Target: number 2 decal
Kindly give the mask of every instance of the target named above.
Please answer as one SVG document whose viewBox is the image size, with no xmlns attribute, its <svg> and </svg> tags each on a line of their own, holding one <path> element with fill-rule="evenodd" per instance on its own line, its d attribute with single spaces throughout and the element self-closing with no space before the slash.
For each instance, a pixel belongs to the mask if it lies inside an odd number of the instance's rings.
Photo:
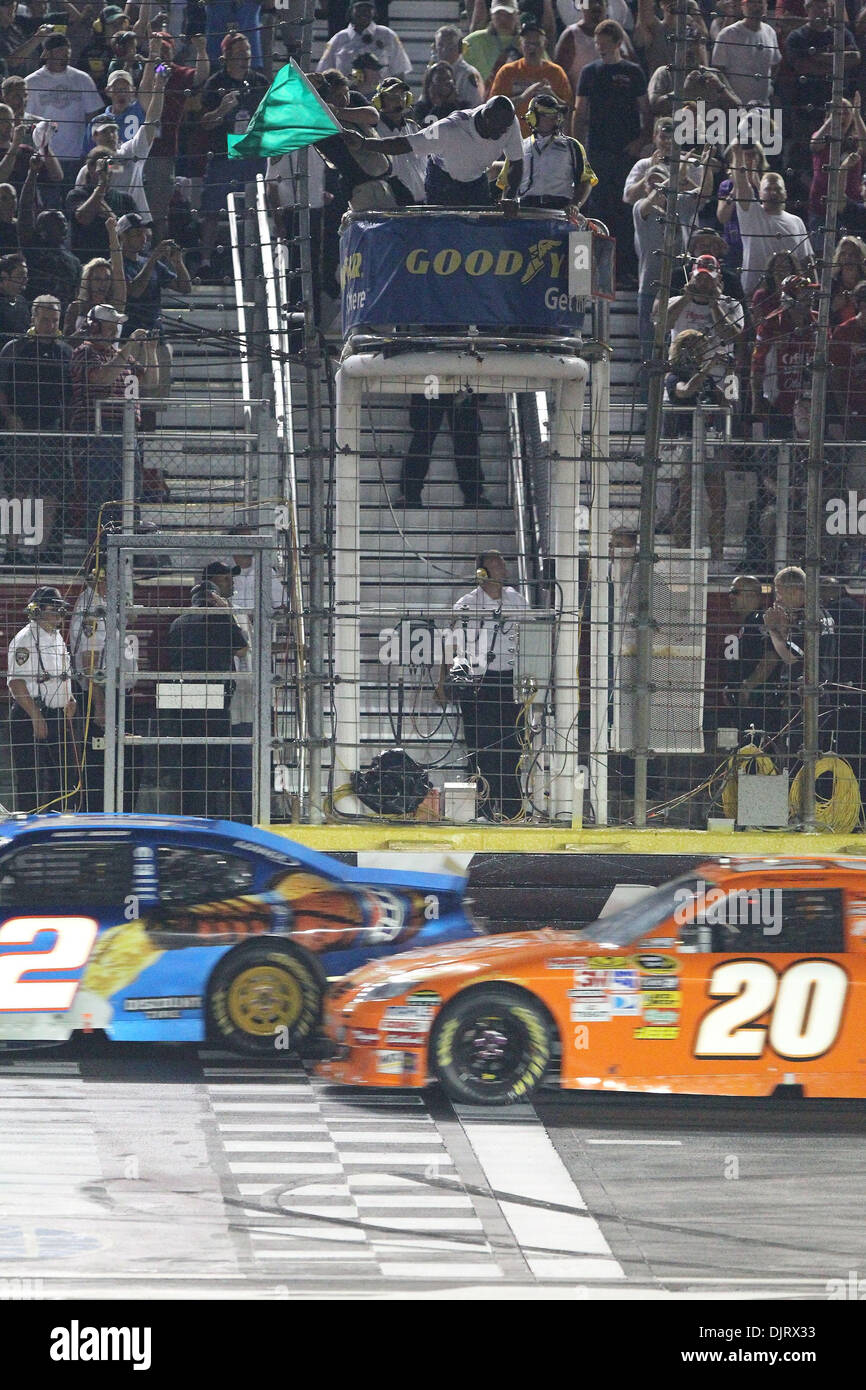
<svg viewBox="0 0 866 1390">
<path fill-rule="evenodd" d="M 0 951 L 0 1012 L 62 1012 L 70 1008 L 79 985 L 79 980 L 49 981 L 26 980 L 21 977 L 33 972 L 79 969 L 87 963 L 98 929 L 98 923 L 90 917 L 16 917 L 8 920 L 0 929 L 0 947 L 31 944 L 42 931 L 54 932 L 54 941 L 46 950 L 22 952 Z"/>
<path fill-rule="evenodd" d="M 701 1021 L 695 1045 L 696 1058 L 760 1058 L 766 1043 L 781 1057 L 805 1061 L 823 1055 L 834 1045 L 839 1035 L 849 983 L 845 970 L 833 961 L 807 960 L 793 964 L 780 975 L 767 962 L 755 960 L 733 960 L 715 967 L 709 982 L 709 996 L 727 1001 L 714 1006 Z M 755 1022 L 771 1010 L 769 1024 Z"/>
</svg>

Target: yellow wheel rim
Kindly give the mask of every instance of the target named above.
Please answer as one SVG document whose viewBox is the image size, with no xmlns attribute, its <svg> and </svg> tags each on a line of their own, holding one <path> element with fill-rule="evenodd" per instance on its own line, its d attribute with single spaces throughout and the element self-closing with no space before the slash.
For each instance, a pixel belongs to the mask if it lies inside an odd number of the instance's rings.
<svg viewBox="0 0 866 1390">
<path fill-rule="evenodd" d="M 256 1036 L 272 1035 L 277 1027 L 291 1027 L 297 1020 L 302 1010 L 303 996 L 300 985 L 288 971 L 275 966 L 255 966 L 244 970 L 235 977 L 228 989 L 227 1008 L 232 1024 L 241 1031 Z"/>
</svg>

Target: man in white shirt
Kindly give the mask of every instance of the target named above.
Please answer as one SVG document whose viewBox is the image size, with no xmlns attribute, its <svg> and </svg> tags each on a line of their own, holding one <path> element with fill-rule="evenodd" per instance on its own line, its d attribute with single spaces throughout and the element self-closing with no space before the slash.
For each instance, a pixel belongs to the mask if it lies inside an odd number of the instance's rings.
<svg viewBox="0 0 866 1390">
<path fill-rule="evenodd" d="M 53 128 L 51 142 L 52 151 L 63 167 L 65 184 L 71 187 L 78 172 L 87 138 L 90 119 L 103 107 L 103 102 L 91 77 L 83 71 L 69 66 L 71 51 L 68 39 L 62 34 L 51 34 L 45 41 L 43 48 L 44 65 L 25 78 L 28 112 L 51 122 Z"/>
<path fill-rule="evenodd" d="M 351 74 L 355 59 L 362 53 L 371 53 L 383 64 L 381 76 L 406 76 L 411 72 L 412 64 L 397 34 L 390 27 L 373 23 L 373 5 L 370 0 L 355 0 L 349 12 L 349 25 L 330 39 L 317 66 L 319 73 L 335 67 L 347 76 Z"/>
<path fill-rule="evenodd" d="M 744 166 L 736 163 L 732 167 L 738 219 L 743 246 L 741 284 L 747 302 L 758 285 L 769 260 L 775 251 L 790 250 L 804 267 L 811 265 L 814 252 L 803 220 L 785 211 L 786 187 L 783 178 L 778 173 L 766 173 L 761 180 L 757 201 Z"/>
<path fill-rule="evenodd" d="M 717 384 L 722 384 L 734 365 L 734 344 L 742 335 L 745 329 L 745 317 L 743 307 L 737 300 L 722 293 L 721 267 L 716 257 L 707 254 L 697 258 L 690 278 L 683 293 L 670 301 L 665 326 L 670 345 L 677 334 L 687 330 L 696 330 L 705 334 L 712 356 L 703 366 L 709 365 L 709 374 Z"/>
<path fill-rule="evenodd" d="M 761 107 L 770 107 L 772 78 L 781 58 L 775 31 L 764 19 L 766 12 L 766 0 L 744 0 L 745 18 L 724 28 L 716 40 L 712 53 L 712 66 L 722 72 L 744 105 L 755 104 Z"/>
<path fill-rule="evenodd" d="M 28 621 L 9 644 L 7 682 L 12 701 L 10 731 L 17 812 L 63 809 L 78 778 L 77 755 L 72 722 L 77 708 L 72 694 L 70 658 L 67 646 L 58 629 L 69 608 L 58 590 L 50 585 L 36 588 L 27 606 Z"/>
<path fill-rule="evenodd" d="M 411 88 L 403 78 L 387 78 L 378 84 L 372 103 L 381 112 L 381 123 L 378 129 L 397 135 L 411 136 L 421 129 L 409 114 L 413 103 Z M 392 162 L 392 177 L 398 181 L 405 192 L 397 192 L 401 202 L 423 204 L 425 199 L 426 151 L 395 156 Z"/>
<path fill-rule="evenodd" d="M 451 66 L 458 99 L 464 106 L 476 107 L 483 98 L 484 84 L 479 71 L 462 57 L 463 37 L 459 29 L 453 25 L 444 25 L 435 32 L 432 47 L 433 61 L 446 62 Z"/>
<path fill-rule="evenodd" d="M 521 593 L 505 583 L 507 572 L 504 558 L 497 549 L 479 554 L 476 572 L 478 586 L 455 602 L 453 631 L 462 633 L 466 662 L 475 682 L 458 686 L 458 699 L 464 726 L 464 739 L 471 763 L 476 764 L 482 780 L 480 803 L 481 814 L 490 820 L 514 820 L 522 814 L 523 800 L 518 771 L 522 748 L 519 732 L 520 709 L 515 701 L 513 687 L 519 639 L 520 619 L 527 614 L 529 605 Z M 445 701 L 444 684 L 446 673 L 443 667 L 437 689 L 438 699 Z"/>
<path fill-rule="evenodd" d="M 436 206 L 464 207 L 490 204 L 491 198 L 488 171 L 493 163 L 504 155 L 509 161 L 506 196 L 502 203 L 503 211 L 517 211 L 517 194 L 523 175 L 523 143 L 513 104 L 508 97 L 496 96 L 475 110 L 455 112 L 409 137 L 390 137 L 370 143 L 387 155 L 421 152 L 428 155 L 425 185 L 427 203 Z"/>
<path fill-rule="evenodd" d="M 112 186 L 116 192 L 127 193 L 132 199 L 137 210 L 149 223 L 152 219 L 144 187 L 144 166 L 152 145 L 158 134 L 168 73 L 154 74 L 154 64 L 151 59 L 146 66 L 142 82 L 142 91 L 152 90 L 145 114 L 145 121 L 130 139 L 120 142 L 119 124 L 112 116 L 106 115 L 95 117 L 91 126 L 96 144 L 112 149 L 121 167 L 113 173 Z"/>
</svg>

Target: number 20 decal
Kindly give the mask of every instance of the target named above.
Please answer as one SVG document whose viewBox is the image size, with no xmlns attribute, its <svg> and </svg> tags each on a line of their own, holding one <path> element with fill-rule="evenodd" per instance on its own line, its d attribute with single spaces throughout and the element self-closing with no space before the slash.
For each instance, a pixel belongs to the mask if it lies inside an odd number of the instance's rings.
<svg viewBox="0 0 866 1390">
<path fill-rule="evenodd" d="M 760 1058 L 766 1043 L 783 1058 L 806 1060 L 823 1055 L 835 1044 L 840 1031 L 849 982 L 845 969 L 832 961 L 808 960 L 793 964 L 780 975 L 765 961 L 735 959 L 714 968 L 709 984 L 709 996 L 726 1000 L 710 1010 L 701 1021 L 695 1045 L 696 1058 Z M 771 1010 L 770 1024 L 755 1022 Z"/>
<path fill-rule="evenodd" d="M 0 947 L 31 944 L 42 931 L 54 932 L 54 940 L 47 950 L 23 952 L 0 951 L 0 1012 L 62 1012 L 70 1008 L 79 984 L 77 980 L 51 981 L 22 980 L 22 976 L 35 972 L 79 969 L 87 963 L 98 929 L 98 923 L 90 917 L 33 917 L 10 918 L 0 929 Z"/>
</svg>

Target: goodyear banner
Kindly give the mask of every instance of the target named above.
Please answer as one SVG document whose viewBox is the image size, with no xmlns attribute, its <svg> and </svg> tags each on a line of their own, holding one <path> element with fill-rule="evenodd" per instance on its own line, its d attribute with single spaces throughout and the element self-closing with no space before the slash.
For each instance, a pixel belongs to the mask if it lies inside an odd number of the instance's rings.
<svg viewBox="0 0 866 1390">
<path fill-rule="evenodd" d="M 351 222 L 341 237 L 341 271 L 343 328 L 405 324 L 433 327 L 476 325 L 480 328 L 523 327 L 570 335 L 579 329 L 583 316 L 570 308 L 568 281 L 569 223 L 543 218 L 478 221 L 458 213 L 451 216 L 372 218 Z"/>
</svg>

